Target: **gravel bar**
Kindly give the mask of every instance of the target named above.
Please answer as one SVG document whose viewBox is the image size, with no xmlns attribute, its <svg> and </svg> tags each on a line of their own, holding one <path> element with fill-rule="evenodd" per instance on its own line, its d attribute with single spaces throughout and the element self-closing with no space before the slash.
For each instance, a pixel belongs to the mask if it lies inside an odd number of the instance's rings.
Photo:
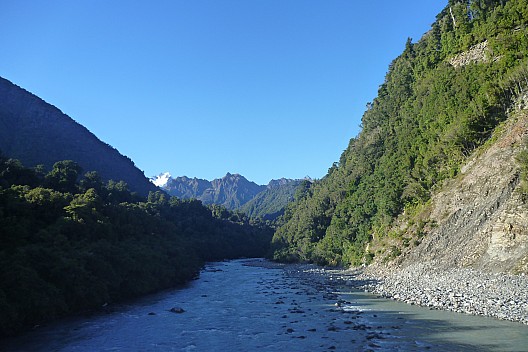
<svg viewBox="0 0 528 352">
<path fill-rule="evenodd" d="M 341 282 L 348 286 L 370 292 L 382 297 L 402 301 L 409 304 L 469 314 L 486 316 L 528 324 L 528 278 L 524 275 L 513 275 L 501 273 L 488 273 L 466 268 L 437 269 L 436 265 L 417 263 L 402 269 L 388 270 L 381 268 L 373 268 L 350 270 L 329 270 L 328 273 L 332 280 Z"/>
<path fill-rule="evenodd" d="M 273 268 L 281 268 L 294 275 L 303 276 L 317 284 L 324 284 L 337 289 L 340 286 L 346 286 L 375 294 L 380 297 L 401 301 L 413 305 L 417 305 L 434 309 L 445 310 L 474 315 L 479 315 L 528 324 L 528 276 L 484 272 L 467 268 L 441 268 L 433 263 L 417 263 L 404 268 L 390 269 L 382 267 L 374 267 L 347 269 L 324 268 L 311 264 L 290 264 L 286 265 L 270 262 L 265 262 L 258 265 Z"/>
</svg>

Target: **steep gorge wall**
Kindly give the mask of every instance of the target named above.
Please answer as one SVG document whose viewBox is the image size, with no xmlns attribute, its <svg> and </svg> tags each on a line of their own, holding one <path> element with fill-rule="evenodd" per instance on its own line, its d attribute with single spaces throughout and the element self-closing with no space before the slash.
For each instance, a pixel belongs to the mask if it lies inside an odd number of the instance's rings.
<svg viewBox="0 0 528 352">
<path fill-rule="evenodd" d="M 440 267 L 472 267 L 493 272 L 528 272 L 528 204 L 523 204 L 518 190 L 520 182 L 520 169 L 515 159 L 518 154 L 525 146 L 525 141 L 528 135 L 528 110 L 523 109 L 512 113 L 512 117 L 505 123 L 495 142 L 481 152 L 477 152 L 462 168 L 458 177 L 446 183 L 432 198 L 424 237 L 419 245 L 404 253 L 400 260 L 403 267 L 418 262 L 433 262 Z"/>
</svg>

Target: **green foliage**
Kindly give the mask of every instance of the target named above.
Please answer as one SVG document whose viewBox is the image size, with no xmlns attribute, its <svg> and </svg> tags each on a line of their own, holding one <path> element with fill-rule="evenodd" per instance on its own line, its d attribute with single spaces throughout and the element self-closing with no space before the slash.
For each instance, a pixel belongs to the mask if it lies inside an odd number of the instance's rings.
<svg viewBox="0 0 528 352">
<path fill-rule="evenodd" d="M 20 161 L 13 159 L 8 159 L 1 156 L 0 153 L 0 186 L 7 187 L 15 183 L 22 185 L 35 185 L 39 182 L 37 174 L 31 170 L 24 168 Z"/>
<path fill-rule="evenodd" d="M 239 210 L 254 218 L 260 218 L 266 221 L 274 221 L 283 214 L 287 204 L 294 199 L 298 192 L 302 192 L 305 188 L 309 187 L 310 182 L 306 180 L 288 180 L 281 184 L 269 186 L 263 191 L 258 194 L 251 200 L 242 206 Z"/>
<path fill-rule="evenodd" d="M 129 192 L 126 183 L 111 181 L 104 185 L 97 173 L 89 172 L 78 182 L 82 170 L 75 163 L 68 161 L 56 163 L 52 171 L 44 177 L 36 170 L 26 169 L 16 160 L 0 158 L 0 285 L 0 336 L 11 334 L 60 316 L 97 308 L 107 302 L 114 302 L 173 286 L 186 281 L 196 275 L 204 261 L 242 257 L 263 256 L 267 253 L 272 234 L 269 228 L 250 224 L 247 215 L 229 212 L 224 209 L 208 209 L 196 200 L 180 200 L 161 192 L 150 192 L 147 201 Z"/>
<path fill-rule="evenodd" d="M 438 16 L 430 31 L 418 42 L 407 41 L 402 54 L 393 61 L 374 101 L 368 104 L 362 119 L 362 130 L 359 136 L 351 140 L 348 147 L 323 179 L 316 182 L 287 208 L 284 217 L 285 223 L 277 229 L 272 242 L 275 260 L 311 261 L 323 264 L 338 265 L 361 264 L 373 260 L 366 248 L 371 239 L 386 236 L 395 218 L 404 211 L 425 203 L 433 190 L 445 180 L 458 175 L 461 164 L 473 150 L 486 142 L 495 128 L 506 119 L 506 112 L 518 96 L 525 93 L 528 86 L 526 66 L 528 53 L 528 2 L 520 0 L 498 1 L 486 0 L 469 2 L 453 0 Z M 450 58 L 488 40 L 488 53 L 479 60 L 457 67 L 448 63 Z M 398 249 L 391 249 L 391 256 L 399 255 Z"/>
<path fill-rule="evenodd" d="M 52 170 L 45 176 L 47 186 L 51 188 L 55 189 L 59 191 L 66 192 L 75 193 L 77 185 L 76 183 L 82 171 L 81 167 L 75 162 L 70 160 L 56 162 L 53 166 Z"/>
</svg>

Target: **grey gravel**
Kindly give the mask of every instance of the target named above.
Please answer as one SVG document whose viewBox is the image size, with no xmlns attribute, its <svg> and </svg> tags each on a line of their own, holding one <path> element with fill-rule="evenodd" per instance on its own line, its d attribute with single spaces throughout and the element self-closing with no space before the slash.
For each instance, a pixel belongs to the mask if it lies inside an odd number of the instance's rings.
<svg viewBox="0 0 528 352">
<path fill-rule="evenodd" d="M 329 279 L 383 297 L 405 302 L 409 304 L 469 314 L 486 316 L 528 324 L 528 277 L 524 275 L 513 275 L 502 273 L 489 273 L 466 268 L 437 269 L 435 265 L 431 263 L 426 264 L 418 263 L 405 268 L 391 271 L 382 269 L 328 270 Z"/>
<path fill-rule="evenodd" d="M 319 287 L 346 286 L 376 294 L 380 297 L 397 300 L 413 305 L 417 305 L 434 309 L 445 310 L 474 315 L 478 315 L 518 322 L 528 325 L 528 275 L 514 275 L 503 273 L 490 273 L 467 268 L 450 268 L 441 267 L 432 262 L 426 263 L 416 263 L 403 268 L 388 269 L 383 267 L 374 267 L 347 269 L 324 268 L 311 264 L 302 264 L 286 265 L 268 262 L 269 267 L 281 267 L 291 274 L 298 276 L 304 276 Z"/>
</svg>

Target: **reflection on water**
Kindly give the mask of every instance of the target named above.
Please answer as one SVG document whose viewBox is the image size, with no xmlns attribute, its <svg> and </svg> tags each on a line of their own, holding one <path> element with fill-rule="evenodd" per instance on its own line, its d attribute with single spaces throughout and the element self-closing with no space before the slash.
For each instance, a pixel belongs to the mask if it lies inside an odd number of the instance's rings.
<svg viewBox="0 0 528 352">
<path fill-rule="evenodd" d="M 339 295 L 370 311 L 372 317 L 378 324 L 387 326 L 395 321 L 399 322 L 392 332 L 393 336 L 404 339 L 414 339 L 418 344 L 426 346 L 438 346 L 444 343 L 448 343 L 460 346 L 460 350 L 491 351 L 528 351 L 528 326 L 518 323 L 503 321 L 492 318 L 462 314 L 448 311 L 441 311 L 410 305 L 400 302 L 379 298 L 368 293 L 343 291 Z"/>
<path fill-rule="evenodd" d="M 247 260 L 211 263 L 205 268 L 199 279 L 182 288 L 147 297 L 132 304 L 113 307 L 112 311 L 89 317 L 69 319 L 0 344 L 0 350 L 7 351 L 314 351 L 526 351 L 528 344 L 528 327 L 520 324 L 421 308 L 379 298 L 360 292 L 332 292 L 332 288 L 312 282 L 304 275 L 289 275 L 284 270 L 247 265 Z M 172 307 L 183 307 L 184 313 L 169 312 Z"/>
</svg>

